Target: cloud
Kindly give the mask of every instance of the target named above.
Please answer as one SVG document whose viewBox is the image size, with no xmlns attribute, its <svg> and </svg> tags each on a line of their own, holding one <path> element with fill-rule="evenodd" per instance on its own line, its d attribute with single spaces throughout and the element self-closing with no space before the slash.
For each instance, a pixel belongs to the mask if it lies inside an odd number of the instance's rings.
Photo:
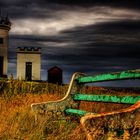
<svg viewBox="0 0 140 140">
<path fill-rule="evenodd" d="M 110 69 L 112 66 L 112 69 L 119 69 L 124 67 L 127 68 L 133 68 L 138 67 L 140 58 L 139 54 L 140 52 L 139 39 L 139 35 L 135 32 L 140 33 L 139 20 L 135 22 L 130 20 L 131 21 L 125 20 L 127 21 L 117 21 L 101 23 L 97 25 L 91 25 L 80 27 L 76 27 L 72 29 L 66 30 L 62 32 L 58 35 L 50 36 L 28 35 L 28 36 L 24 35 L 18 36 L 20 35 L 15 35 L 11 36 L 11 45 L 10 50 L 12 51 L 14 47 L 23 47 L 27 46 L 34 47 L 42 47 L 42 59 L 46 59 L 47 65 L 51 66 L 56 65 L 61 65 L 69 68 L 72 66 L 83 71 L 85 71 L 85 68 L 92 71 L 94 69 L 103 69 L 103 67 Z M 13 46 L 12 44 L 13 41 Z"/>
<path fill-rule="evenodd" d="M 23 11 L 19 8 L 15 10 L 10 10 L 16 12 L 16 14 L 12 13 L 15 18 L 12 18 L 12 25 L 11 34 L 30 35 L 57 35 L 64 30 L 73 29 L 76 27 L 83 27 L 89 25 L 98 24 L 110 21 L 117 21 L 130 19 L 135 21 L 136 20 L 140 19 L 140 16 L 138 12 L 134 10 L 120 9 L 116 9 L 108 7 L 94 7 L 89 9 L 83 8 L 75 8 L 70 10 L 65 9 L 65 8 L 58 11 L 57 12 L 55 8 L 46 10 L 47 9 L 39 9 L 39 11 L 35 8 L 29 9 L 28 7 L 26 11 L 25 12 L 25 8 Z M 24 14 L 22 13 L 20 14 L 21 10 Z M 19 17 L 15 16 L 17 14 Z"/>
<path fill-rule="evenodd" d="M 140 21 L 139 8 L 138 1 L 131 1 L 121 0 L 115 1 L 105 0 L 104 2 L 99 0 L 98 1 L 86 0 L 88 1 L 80 0 L 70 0 L 63 1 L 57 0 L 41 0 L 43 1 L 35 0 L 32 2 L 28 0 L 21 0 L 17 1 L 13 0 L 2 0 L 0 3 L 4 10 L 9 12 L 9 15 L 12 22 L 12 27 L 10 33 L 9 62 L 9 66 L 12 67 L 11 71 L 14 72 L 14 68 L 16 61 L 16 47 L 42 47 L 42 72 L 45 76 L 45 72 L 51 67 L 55 65 L 60 66 L 63 70 L 66 77 L 68 78 L 73 72 L 78 71 L 95 74 L 98 73 L 122 70 L 139 68 L 140 52 L 140 43 L 139 39 L 140 33 Z M 15 69 L 16 72 L 16 66 Z"/>
<path fill-rule="evenodd" d="M 12 17 L 12 19 L 35 18 L 41 18 L 45 17 L 50 18 L 57 18 L 58 15 L 61 16 L 61 12 L 72 11 L 79 11 L 79 9 L 83 9 L 89 11 L 88 9 L 92 10 L 92 8 L 96 8 L 97 7 L 104 7 L 101 9 L 101 8 L 100 9 L 102 14 L 103 11 L 101 10 L 104 9 L 105 9 L 104 12 L 105 13 L 110 11 L 110 8 L 114 8 L 118 11 L 120 10 L 118 9 L 125 9 L 130 10 L 132 7 L 132 10 L 134 10 L 138 12 L 140 7 L 140 2 L 137 0 L 134 1 L 130 0 L 114 0 L 116 1 L 107 0 L 101 1 L 103 0 L 64 0 L 66 1 L 58 0 L 36 0 L 32 1 L 28 0 L 1 0 L 0 3 L 0 7 L 5 11 L 9 12 L 10 17 Z M 114 13 L 118 13 L 119 12 L 114 12 Z M 98 12 L 98 8 L 97 9 Z"/>
</svg>

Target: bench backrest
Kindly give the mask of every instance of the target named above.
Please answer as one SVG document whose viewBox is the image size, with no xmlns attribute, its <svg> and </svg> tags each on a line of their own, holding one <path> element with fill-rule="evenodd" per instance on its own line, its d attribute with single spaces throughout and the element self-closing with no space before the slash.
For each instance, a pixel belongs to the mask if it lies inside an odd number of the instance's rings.
<svg viewBox="0 0 140 140">
<path fill-rule="evenodd" d="M 117 72 L 113 73 L 101 74 L 93 76 L 83 76 L 76 79 L 78 84 L 87 83 L 99 82 L 110 81 L 118 80 L 133 79 L 140 79 L 140 69 L 135 69 L 137 70 L 132 70 Z"/>
<path fill-rule="evenodd" d="M 125 71 L 114 73 L 105 74 L 101 74 L 93 76 L 87 76 L 84 74 L 78 73 L 74 73 L 71 80 L 68 90 L 66 94 L 61 100 L 53 101 L 38 103 L 33 103 L 31 106 L 32 110 L 37 118 L 40 116 L 46 116 L 52 119 L 53 118 L 65 118 L 66 114 L 78 114 L 82 116 L 89 112 L 86 111 L 84 110 L 79 110 L 80 101 L 82 100 L 89 101 L 108 102 L 118 103 L 133 104 L 139 100 L 140 98 L 140 96 L 135 97 L 131 96 L 120 96 L 100 95 L 93 95 L 81 94 L 80 92 L 80 88 L 84 86 L 85 83 L 89 83 L 105 81 L 117 80 L 132 79 L 139 79 L 140 77 L 140 69 L 136 69 L 138 70 L 133 70 Z"/>
<path fill-rule="evenodd" d="M 113 73 L 101 74 L 93 76 L 80 76 L 76 79 L 75 79 L 77 83 L 77 85 L 79 85 L 87 83 L 103 82 L 108 81 L 120 80 L 133 79 L 140 79 L 140 69 L 136 69 L 138 70 L 132 70 L 117 72 Z M 76 100 L 92 101 L 96 101 L 111 102 L 121 103 L 132 104 L 136 103 L 140 98 L 140 96 L 136 97 L 130 96 L 119 96 L 103 95 L 91 95 L 76 93 L 75 95 L 74 93 L 73 99 Z"/>
<path fill-rule="evenodd" d="M 140 69 L 136 69 L 138 70 L 132 70 L 117 72 L 113 73 L 101 74 L 93 76 L 87 76 L 83 74 L 82 74 L 75 79 L 77 87 L 77 89 L 82 86 L 86 83 L 93 83 L 97 82 L 114 81 L 118 80 L 135 79 L 140 79 Z M 95 95 L 82 94 L 78 92 L 72 93 L 73 95 L 73 100 L 78 101 L 83 101 L 106 102 L 117 103 L 130 104 L 134 104 L 140 100 L 140 96 L 120 96 L 114 95 L 116 96 L 110 95 Z M 67 109 L 64 111 L 68 114 L 74 114 L 85 115 L 87 112 L 84 110 L 79 110 L 72 108 L 74 109 L 70 108 L 72 109 Z"/>
</svg>

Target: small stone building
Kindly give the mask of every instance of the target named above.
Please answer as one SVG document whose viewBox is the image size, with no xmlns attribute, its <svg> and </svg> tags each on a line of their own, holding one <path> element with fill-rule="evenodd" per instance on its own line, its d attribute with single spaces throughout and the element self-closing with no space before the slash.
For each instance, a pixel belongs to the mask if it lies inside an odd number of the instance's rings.
<svg viewBox="0 0 140 140">
<path fill-rule="evenodd" d="M 51 68 L 48 70 L 48 82 L 50 83 L 59 84 L 59 85 L 63 83 L 63 79 L 62 81 L 63 78 L 62 73 L 62 69 L 58 68 L 60 67 L 55 66 Z"/>
<path fill-rule="evenodd" d="M 8 45 L 9 31 L 11 27 L 11 22 L 9 20 L 8 15 L 6 16 L 1 15 L 1 12 L 0 15 L 0 77 L 5 77 L 6 79 L 7 75 L 8 59 Z"/>
<path fill-rule="evenodd" d="M 33 48 L 23 47 L 25 48 L 18 47 L 17 50 L 17 77 L 18 79 L 30 81 L 35 80 L 40 80 L 41 78 L 41 53 L 40 48 L 35 48 L 31 47 Z"/>
</svg>

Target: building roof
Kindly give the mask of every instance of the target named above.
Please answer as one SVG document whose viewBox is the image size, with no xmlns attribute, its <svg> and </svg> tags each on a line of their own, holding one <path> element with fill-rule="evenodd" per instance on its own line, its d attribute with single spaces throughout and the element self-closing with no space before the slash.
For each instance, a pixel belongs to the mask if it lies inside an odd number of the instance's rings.
<svg viewBox="0 0 140 140">
<path fill-rule="evenodd" d="M 60 70 L 58 71 L 62 71 L 62 69 L 56 66 L 55 66 L 51 68 L 47 71 L 49 72 L 54 70 L 55 69 Z"/>
<path fill-rule="evenodd" d="M 9 19 L 8 14 L 5 16 L 3 16 L 1 10 L 0 11 L 0 28 L 3 29 L 10 30 L 11 24 L 10 20 Z"/>
<path fill-rule="evenodd" d="M 41 53 L 40 49 L 41 51 L 41 48 L 39 47 L 34 48 L 36 47 L 18 47 L 17 49 L 17 53 Z"/>
</svg>

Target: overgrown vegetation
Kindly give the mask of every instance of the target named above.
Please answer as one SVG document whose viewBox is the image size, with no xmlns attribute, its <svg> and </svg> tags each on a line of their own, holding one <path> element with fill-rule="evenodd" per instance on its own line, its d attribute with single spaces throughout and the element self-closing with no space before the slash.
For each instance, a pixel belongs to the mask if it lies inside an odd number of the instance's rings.
<svg viewBox="0 0 140 140">
<path fill-rule="evenodd" d="M 75 135 L 74 137 L 77 137 L 78 140 L 82 138 L 78 138 L 79 136 L 76 136 L 74 130 L 77 131 L 81 131 L 79 126 L 77 122 L 71 121 L 67 121 L 63 120 L 59 121 L 48 121 L 42 118 L 38 123 L 35 122 L 34 117 L 31 111 L 30 104 L 34 102 L 39 102 L 59 99 L 59 98 L 56 94 L 50 95 L 43 94 L 39 95 L 27 94 L 23 96 L 21 95 L 17 95 L 13 98 L 10 100 L 5 100 L 5 98 L 1 97 L 0 100 L 0 139 L 3 140 L 16 140 L 14 139 L 22 140 L 26 139 L 33 140 L 44 140 L 61 139 L 67 139 L 66 136 L 69 139 Z"/>
<path fill-rule="evenodd" d="M 63 120 L 49 121 L 44 118 L 37 123 L 36 123 L 34 119 L 34 115 L 32 114 L 30 105 L 33 103 L 43 102 L 46 101 L 57 100 L 65 96 L 68 86 L 66 85 L 61 86 L 45 83 L 32 82 L 28 82 L 17 80 L 10 80 L 9 82 L 5 81 L 0 81 L 0 95 L 1 93 L 0 100 L 0 140 L 56 140 L 82 140 L 86 139 L 85 135 L 78 121 L 69 119 L 65 120 Z M 87 109 L 85 110 L 96 112 L 96 113 L 109 111 L 127 107 L 128 105 L 122 105 L 107 103 L 93 103 L 81 102 L 80 107 L 80 109 Z M 138 93 L 115 91 L 102 88 L 94 87 L 89 87 L 87 86 L 80 91 L 84 93 L 99 94 L 117 94 L 121 95 L 125 94 L 130 95 L 137 95 Z"/>
<path fill-rule="evenodd" d="M 27 93 L 38 94 L 44 94 L 42 93 L 49 94 L 57 94 L 55 93 L 59 94 L 59 93 L 64 95 L 66 93 L 68 86 L 69 85 L 64 85 L 50 84 L 46 82 L 40 82 L 42 83 L 36 82 L 28 82 L 20 80 L 11 80 L 13 79 L 9 80 L 8 82 L 3 80 L 4 81 L 0 81 L 0 93 L 2 94 L 6 94 L 6 96 L 11 96 L 19 94 L 23 94 L 22 95 Z"/>
<path fill-rule="evenodd" d="M 70 140 L 74 138 L 74 139 L 81 140 L 85 138 L 85 136 L 78 122 L 73 120 L 63 120 L 49 121 L 44 118 L 38 122 L 36 124 L 34 116 L 32 113 L 30 104 L 35 103 L 42 102 L 46 101 L 57 100 L 63 97 L 67 90 L 67 85 L 60 86 L 46 83 L 28 82 L 16 80 L 12 80 L 7 83 L 6 81 L 1 81 L 0 84 L 0 95 L 1 93 L 0 100 L 0 140 L 16 140 L 14 139 L 21 140 L 53 140 L 51 139 L 58 140 Z M 83 135 L 78 135 L 80 133 Z"/>
</svg>

